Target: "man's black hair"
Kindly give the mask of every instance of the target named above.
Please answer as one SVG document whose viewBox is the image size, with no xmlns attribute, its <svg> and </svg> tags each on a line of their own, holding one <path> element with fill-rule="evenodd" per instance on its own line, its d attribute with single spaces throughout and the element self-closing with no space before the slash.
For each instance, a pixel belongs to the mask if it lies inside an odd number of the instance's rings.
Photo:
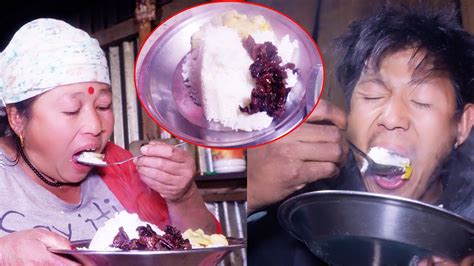
<svg viewBox="0 0 474 266">
<path fill-rule="evenodd" d="M 347 33 L 336 40 L 336 55 L 338 59 L 336 65 L 336 76 L 344 91 L 346 102 L 346 109 L 350 109 L 350 99 L 355 86 L 365 66 L 378 70 L 381 60 L 387 55 L 408 48 L 415 48 L 416 53 L 422 52 L 424 56 L 414 71 L 425 70 L 427 65 L 432 65 L 428 72 L 441 71 L 447 73 L 452 81 L 455 90 L 457 103 L 457 111 L 461 111 L 465 104 L 473 102 L 474 78 L 474 38 L 460 26 L 455 8 L 446 9 L 439 11 L 431 11 L 427 9 L 417 9 L 400 6 L 386 6 L 381 11 L 374 15 L 351 24 Z"/>
</svg>

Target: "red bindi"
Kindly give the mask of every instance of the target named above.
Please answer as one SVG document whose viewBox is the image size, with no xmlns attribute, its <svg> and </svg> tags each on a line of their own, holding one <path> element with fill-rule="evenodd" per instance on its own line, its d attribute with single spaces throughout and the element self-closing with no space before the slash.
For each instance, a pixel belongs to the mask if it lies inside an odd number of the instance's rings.
<svg viewBox="0 0 474 266">
<path fill-rule="evenodd" d="M 94 92 L 94 87 L 90 86 L 88 89 L 88 93 L 92 95 Z"/>
</svg>

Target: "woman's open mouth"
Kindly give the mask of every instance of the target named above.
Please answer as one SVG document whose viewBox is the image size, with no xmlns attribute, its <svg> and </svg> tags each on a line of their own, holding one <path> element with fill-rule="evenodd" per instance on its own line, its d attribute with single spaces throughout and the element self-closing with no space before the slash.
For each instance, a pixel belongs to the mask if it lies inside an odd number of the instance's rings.
<svg viewBox="0 0 474 266">
<path fill-rule="evenodd" d="M 70 161 L 77 167 L 81 169 L 85 168 L 90 169 L 92 166 L 88 164 L 84 163 L 83 164 L 84 155 L 92 154 L 96 154 L 95 152 L 99 149 L 95 148 L 87 148 L 85 149 L 81 149 L 75 153 L 73 155 Z"/>
</svg>

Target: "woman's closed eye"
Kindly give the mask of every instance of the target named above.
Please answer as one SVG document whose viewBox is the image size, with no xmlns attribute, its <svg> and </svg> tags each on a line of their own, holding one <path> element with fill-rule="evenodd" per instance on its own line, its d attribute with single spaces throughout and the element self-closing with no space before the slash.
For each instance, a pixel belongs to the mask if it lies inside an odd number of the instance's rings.
<svg viewBox="0 0 474 266">
<path fill-rule="evenodd" d="M 65 111 L 62 113 L 68 116 L 74 116 L 78 114 L 80 110 L 81 109 L 74 109 L 76 110 Z"/>
<path fill-rule="evenodd" d="M 96 108 L 100 111 L 107 111 L 111 109 L 112 108 L 112 104 L 109 104 L 105 105 L 98 105 Z"/>
</svg>

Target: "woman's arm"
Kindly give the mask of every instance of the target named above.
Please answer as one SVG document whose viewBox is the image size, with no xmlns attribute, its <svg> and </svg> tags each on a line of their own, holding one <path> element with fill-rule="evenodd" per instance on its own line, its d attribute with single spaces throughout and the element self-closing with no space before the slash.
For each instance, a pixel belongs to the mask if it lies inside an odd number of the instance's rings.
<svg viewBox="0 0 474 266">
<path fill-rule="evenodd" d="M 207 234 L 216 233 L 217 229 L 216 221 L 206 207 L 204 203 L 203 199 L 200 194 L 194 181 L 187 194 L 183 199 L 176 202 L 167 201 L 170 218 L 171 223 L 175 226 L 182 231 L 190 228 L 194 230 L 200 228 L 204 230 Z"/>
</svg>

